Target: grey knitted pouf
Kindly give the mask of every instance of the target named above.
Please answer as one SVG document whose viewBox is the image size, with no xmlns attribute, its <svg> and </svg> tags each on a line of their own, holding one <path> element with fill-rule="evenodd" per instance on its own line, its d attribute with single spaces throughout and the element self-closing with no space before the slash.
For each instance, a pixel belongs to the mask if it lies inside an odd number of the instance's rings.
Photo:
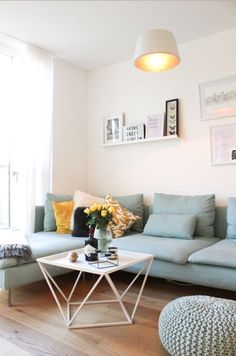
<svg viewBox="0 0 236 356">
<path fill-rule="evenodd" d="M 236 356 L 236 301 L 206 296 L 190 296 L 176 299 L 165 306 L 160 315 L 159 322 L 159 333 L 161 341 L 166 350 L 173 356 Z"/>
</svg>

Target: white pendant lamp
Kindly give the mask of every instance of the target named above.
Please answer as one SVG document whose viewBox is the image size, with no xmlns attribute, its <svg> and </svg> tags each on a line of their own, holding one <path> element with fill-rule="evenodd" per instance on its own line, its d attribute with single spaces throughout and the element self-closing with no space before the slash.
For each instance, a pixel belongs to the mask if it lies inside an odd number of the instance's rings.
<svg viewBox="0 0 236 356">
<path fill-rule="evenodd" d="M 142 70 L 152 72 L 160 72 L 171 69 L 178 65 L 180 61 L 180 57 L 178 51 L 176 42 L 174 36 L 170 31 L 161 29 L 155 29 L 144 32 L 140 35 L 137 40 L 135 54 L 134 63 L 136 67 Z"/>
</svg>

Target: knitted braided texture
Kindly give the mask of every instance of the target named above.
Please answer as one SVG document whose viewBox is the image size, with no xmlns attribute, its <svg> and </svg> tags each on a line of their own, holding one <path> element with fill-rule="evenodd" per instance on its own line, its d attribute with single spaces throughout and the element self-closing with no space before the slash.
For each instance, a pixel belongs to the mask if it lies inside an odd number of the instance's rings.
<svg viewBox="0 0 236 356">
<path fill-rule="evenodd" d="M 206 296 L 190 296 L 176 299 L 165 306 L 160 315 L 159 322 L 159 333 L 161 341 L 166 350 L 173 356 L 236 356 L 236 301 Z"/>
</svg>

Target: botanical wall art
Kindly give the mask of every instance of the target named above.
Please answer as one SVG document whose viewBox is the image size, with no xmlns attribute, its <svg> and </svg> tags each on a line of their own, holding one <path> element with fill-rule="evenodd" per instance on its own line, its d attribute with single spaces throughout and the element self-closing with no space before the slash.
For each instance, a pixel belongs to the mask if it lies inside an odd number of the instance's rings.
<svg viewBox="0 0 236 356">
<path fill-rule="evenodd" d="M 201 119 L 204 120 L 220 118 L 225 117 L 236 116 L 236 76 L 227 78 L 214 81 L 207 83 L 200 84 L 199 88 L 200 90 Z"/>
</svg>

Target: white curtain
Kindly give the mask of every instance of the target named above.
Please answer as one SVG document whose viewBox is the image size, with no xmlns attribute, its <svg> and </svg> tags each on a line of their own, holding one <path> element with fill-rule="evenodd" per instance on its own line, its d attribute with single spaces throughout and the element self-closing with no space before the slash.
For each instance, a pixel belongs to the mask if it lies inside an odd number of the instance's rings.
<svg viewBox="0 0 236 356">
<path fill-rule="evenodd" d="M 12 140 L 11 145 L 12 149 L 11 154 L 12 185 L 11 192 L 11 225 L 20 229 L 25 232 L 33 231 L 34 223 L 34 215 L 35 205 L 41 205 L 44 203 L 46 192 L 50 191 L 51 185 L 51 152 L 52 130 L 52 106 L 53 74 L 52 56 L 50 54 L 32 46 L 29 46 L 27 52 L 25 61 L 15 62 L 13 76 L 12 80 L 14 84 L 14 98 L 12 110 L 12 115 L 11 134 Z"/>
</svg>

